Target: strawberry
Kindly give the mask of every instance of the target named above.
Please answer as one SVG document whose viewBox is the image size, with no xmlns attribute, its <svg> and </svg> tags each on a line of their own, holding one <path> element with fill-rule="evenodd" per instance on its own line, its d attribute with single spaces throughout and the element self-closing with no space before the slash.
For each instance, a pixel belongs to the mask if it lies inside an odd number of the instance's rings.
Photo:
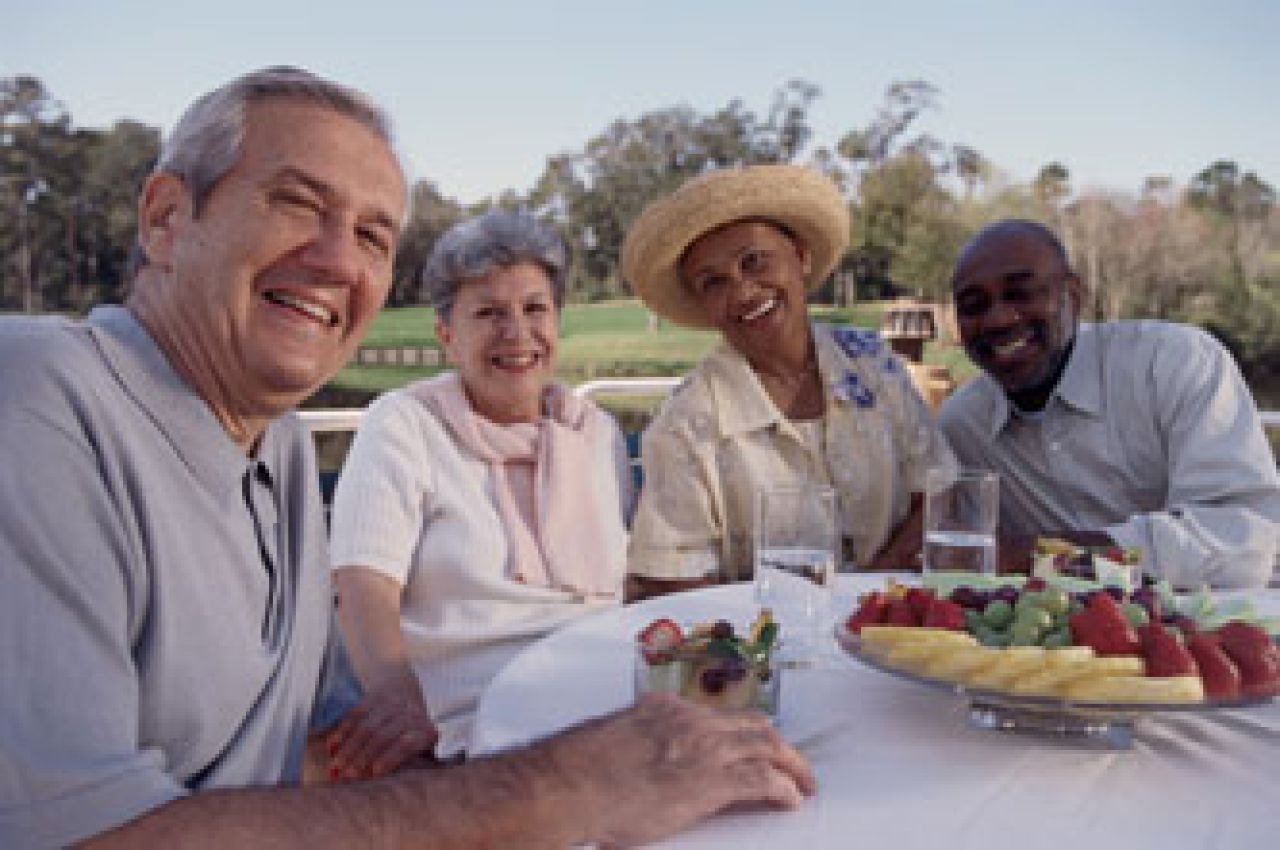
<svg viewBox="0 0 1280 850">
<path fill-rule="evenodd" d="M 1199 672 L 1195 659 L 1181 643 L 1170 632 L 1157 622 L 1151 622 L 1137 629 L 1146 665 L 1146 675 L 1155 677 L 1198 676 Z"/>
<path fill-rule="evenodd" d="M 1099 655 L 1141 655 L 1141 644 L 1135 631 L 1125 618 L 1114 599 L 1104 592 L 1092 594 L 1086 607 L 1068 618 L 1074 644 L 1091 646 Z"/>
<path fill-rule="evenodd" d="M 888 625 L 909 626 L 919 626 L 920 622 L 909 603 L 904 599 L 891 600 L 888 606 L 884 624 Z"/>
<path fill-rule="evenodd" d="M 1216 635 L 1196 632 L 1187 636 L 1187 649 L 1196 660 L 1207 698 L 1218 700 L 1239 699 L 1241 692 L 1241 676 L 1239 670 L 1223 650 Z"/>
<path fill-rule="evenodd" d="M 846 626 L 851 633 L 859 633 L 864 625 L 878 625 L 884 623 L 888 611 L 889 601 L 885 594 L 879 591 L 873 591 L 861 597 L 859 607 L 855 613 L 848 618 Z"/>
<path fill-rule="evenodd" d="M 911 587 L 906 591 L 905 600 L 910 607 L 918 623 L 922 621 L 930 605 L 935 598 L 933 591 L 922 587 Z"/>
<path fill-rule="evenodd" d="M 1044 578 L 1038 576 L 1034 576 L 1029 578 L 1023 583 L 1023 592 L 1038 592 L 1047 589 L 1047 583 Z"/>
<path fill-rule="evenodd" d="M 965 612 L 964 608 L 950 600 L 934 598 L 929 604 L 922 621 L 923 627 L 963 631 L 967 631 Z"/>
<path fill-rule="evenodd" d="M 1265 648 L 1273 645 L 1270 635 L 1261 627 L 1241 621 L 1230 621 L 1219 627 L 1215 632 L 1224 647 L 1233 646 L 1246 647 Z"/>
<path fill-rule="evenodd" d="M 1259 697 L 1280 694 L 1280 648 L 1275 645 L 1265 631 L 1258 627 L 1234 620 L 1222 626 L 1215 632 L 1224 651 L 1237 667 L 1241 678 L 1241 690 L 1244 696 Z"/>
<path fill-rule="evenodd" d="M 1119 619 L 1123 619 L 1122 607 L 1112 594 L 1103 590 L 1091 592 L 1087 601 L 1087 607 L 1101 612 L 1108 617 L 1114 616 Z"/>
<path fill-rule="evenodd" d="M 671 660 L 672 652 L 684 642 L 684 635 L 678 624 L 667 618 L 661 618 L 652 622 L 639 633 L 637 640 L 641 645 L 647 664 L 659 664 Z"/>
</svg>

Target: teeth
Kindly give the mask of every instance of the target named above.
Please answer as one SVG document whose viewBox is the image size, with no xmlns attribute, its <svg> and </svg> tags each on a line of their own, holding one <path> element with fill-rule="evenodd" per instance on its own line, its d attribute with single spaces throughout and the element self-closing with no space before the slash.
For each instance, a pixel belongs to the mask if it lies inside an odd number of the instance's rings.
<svg viewBox="0 0 1280 850">
<path fill-rule="evenodd" d="M 516 355 L 498 356 L 494 358 L 494 362 L 500 366 L 520 368 L 531 366 L 536 362 L 536 355 L 530 354 L 524 354 L 522 355 Z"/>
<path fill-rule="evenodd" d="M 1021 350 L 1028 342 L 1024 339 L 1019 339 L 1003 345 L 993 345 L 992 348 L 997 355 L 1004 357 L 1015 353 Z"/>
<path fill-rule="evenodd" d="M 1001 344 L 989 343 L 992 352 L 1001 357 L 1006 357 L 1018 353 L 1031 342 L 1032 337 L 1032 333 L 1022 333 L 1021 335 L 1007 342 Z"/>
<path fill-rule="evenodd" d="M 777 298 L 771 298 L 764 302 L 755 309 L 740 319 L 745 322 L 750 322 L 768 313 L 777 305 Z"/>
<path fill-rule="evenodd" d="M 266 300 L 298 310 L 326 325 L 334 324 L 336 320 L 335 316 L 322 306 L 295 297 L 286 293 L 270 290 L 264 293 Z"/>
</svg>

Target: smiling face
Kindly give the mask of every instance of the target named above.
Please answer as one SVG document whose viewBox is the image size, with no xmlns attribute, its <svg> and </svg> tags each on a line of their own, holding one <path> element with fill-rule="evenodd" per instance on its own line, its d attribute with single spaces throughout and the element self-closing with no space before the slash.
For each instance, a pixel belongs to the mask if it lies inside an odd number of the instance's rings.
<svg viewBox="0 0 1280 850">
<path fill-rule="evenodd" d="M 277 98 L 248 105 L 244 138 L 237 164 L 218 182 L 197 216 L 188 190 L 179 177 L 162 172 L 149 179 L 140 204 L 139 239 L 148 259 L 128 303 L 181 373 L 236 436 L 235 422 L 279 415 L 316 390 L 348 360 L 387 295 L 406 194 L 400 167 L 386 143 L 363 125 L 322 107 Z"/>
<path fill-rule="evenodd" d="M 539 265 L 523 262 L 466 282 L 458 289 L 447 318 L 437 318 L 436 334 L 451 364 L 455 366 L 475 412 L 493 421 L 504 424 L 537 421 L 542 415 L 542 396 L 554 373 L 560 322 L 550 279 Z"/>
<path fill-rule="evenodd" d="M 1009 393 L 1023 392 L 1039 387 L 1057 372 L 1073 340 L 1081 298 L 1080 279 L 1066 266 L 1061 256 L 1041 234 L 1026 228 L 997 226 L 979 235 L 961 255 L 952 282 L 959 331 L 970 358 Z"/>
<path fill-rule="evenodd" d="M 706 233 L 692 244 L 679 263 L 680 278 L 701 305 L 711 323 L 737 351 L 754 364 L 770 357 L 790 342 L 808 345 L 808 322 L 806 304 L 806 279 L 810 271 L 810 254 L 802 245 L 773 224 L 761 221 L 738 221 Z"/>
</svg>

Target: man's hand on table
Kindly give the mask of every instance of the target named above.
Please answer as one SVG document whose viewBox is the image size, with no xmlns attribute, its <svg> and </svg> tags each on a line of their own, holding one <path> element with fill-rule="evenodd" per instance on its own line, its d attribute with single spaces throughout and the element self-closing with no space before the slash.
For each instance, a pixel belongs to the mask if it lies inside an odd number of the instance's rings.
<svg viewBox="0 0 1280 850">
<path fill-rule="evenodd" d="M 814 779 L 803 756 L 782 740 L 763 715 L 753 712 L 719 712 L 668 695 L 648 695 L 630 710 L 590 723 L 545 745 L 566 780 L 579 783 L 599 796 L 591 813 L 600 820 L 590 837 L 607 846 L 649 843 L 680 831 L 716 812 L 741 804 L 794 808 L 815 789 Z"/>
</svg>

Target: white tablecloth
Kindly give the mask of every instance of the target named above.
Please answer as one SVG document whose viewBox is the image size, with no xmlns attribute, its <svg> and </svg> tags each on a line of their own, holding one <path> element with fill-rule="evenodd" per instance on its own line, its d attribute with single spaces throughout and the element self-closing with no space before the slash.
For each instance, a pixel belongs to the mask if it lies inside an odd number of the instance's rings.
<svg viewBox="0 0 1280 850">
<path fill-rule="evenodd" d="M 780 730 L 808 756 L 818 780 L 818 793 L 798 811 L 721 815 L 659 846 L 666 848 L 875 848 L 990 848 L 1004 846 L 1090 850 L 1149 848 L 1280 848 L 1280 703 L 1228 712 L 1151 714 L 1140 721 L 1131 750 L 1107 751 L 1059 739 L 977 729 L 969 724 L 966 704 L 945 692 L 889 676 L 837 655 L 821 669 L 785 671 Z M 688 621 L 722 617 L 746 623 L 756 611 L 748 584 L 669 596 L 592 616 L 549 636 L 515 658 L 493 682 L 480 703 L 475 725 L 474 752 L 491 752 L 526 743 L 588 718 L 621 708 L 632 702 L 631 650 L 634 634 L 656 616 Z M 849 609 L 858 590 L 882 584 L 882 577 L 842 577 L 837 592 L 839 609 Z M 1280 613 L 1280 592 L 1260 596 L 1259 609 Z"/>
</svg>

